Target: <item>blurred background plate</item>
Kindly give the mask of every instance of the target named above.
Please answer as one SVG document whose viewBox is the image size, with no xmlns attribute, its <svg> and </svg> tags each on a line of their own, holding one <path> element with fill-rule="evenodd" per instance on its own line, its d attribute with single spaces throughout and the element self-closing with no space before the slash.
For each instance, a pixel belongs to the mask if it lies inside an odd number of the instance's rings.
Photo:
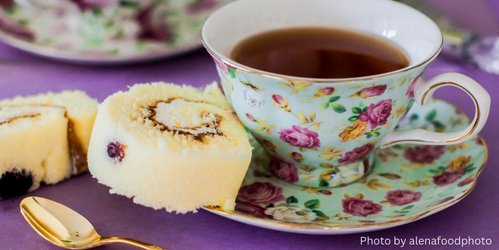
<svg viewBox="0 0 499 250">
<path fill-rule="evenodd" d="M 104 0 L 100 1 L 90 0 L 0 0 L 0 40 L 13 47 L 41 56 L 75 63 L 90 64 L 124 64 L 150 61 L 177 56 L 191 51 L 201 47 L 201 30 L 205 20 L 212 12 L 231 0 Z"/>
</svg>

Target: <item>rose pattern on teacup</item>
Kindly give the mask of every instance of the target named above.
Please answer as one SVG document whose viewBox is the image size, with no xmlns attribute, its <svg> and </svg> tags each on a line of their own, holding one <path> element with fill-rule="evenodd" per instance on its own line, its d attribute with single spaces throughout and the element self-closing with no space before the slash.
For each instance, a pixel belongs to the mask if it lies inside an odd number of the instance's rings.
<svg viewBox="0 0 499 250">
<path fill-rule="evenodd" d="M 339 189 L 328 189 L 324 187 L 311 187 L 291 185 L 275 179 L 266 166 L 268 155 L 262 153 L 261 145 L 251 138 L 255 151 L 251 165 L 236 200 L 236 212 L 273 222 L 315 226 L 328 226 L 339 227 L 381 225 L 388 223 L 397 223 L 413 219 L 436 209 L 445 204 L 454 203 L 462 194 L 470 191 L 483 164 L 486 158 L 486 151 L 482 138 L 476 137 L 470 141 L 459 144 L 434 148 L 438 153 L 429 155 L 429 147 L 406 144 L 398 145 L 383 149 L 375 149 L 373 161 L 381 163 L 380 167 L 373 169 L 371 174 L 354 183 Z M 406 122 L 399 124 L 404 130 L 416 126 L 434 129 L 441 128 L 432 124 L 436 121 L 442 123 L 445 131 L 455 131 L 465 127 L 467 118 L 458 110 L 447 104 L 434 106 L 430 104 L 427 111 L 411 111 Z M 352 152 L 362 155 L 371 150 L 372 145 L 366 144 Z M 301 159 L 303 155 L 299 152 L 291 155 L 293 159 Z M 413 158 L 415 152 L 421 152 L 424 157 Z M 438 113 L 437 118 L 432 118 L 432 112 Z M 331 171 L 342 171 L 336 167 Z M 410 157 L 405 156 L 410 152 Z"/>
<path fill-rule="evenodd" d="M 260 143 L 264 144 L 270 154 L 286 164 L 277 165 L 275 160 L 268 166 L 289 182 L 306 186 L 335 187 L 353 182 L 362 177 L 371 166 L 363 166 L 362 161 L 372 153 L 380 138 L 392 131 L 412 105 L 412 101 L 406 98 L 406 94 L 423 69 L 417 69 L 401 73 L 396 76 L 347 84 L 323 83 L 318 84 L 289 80 L 262 78 L 256 74 L 238 69 L 213 56 L 222 84 L 223 89 L 242 121 Z M 282 166 L 295 166 L 284 169 L 297 169 L 298 181 L 295 176 L 285 175 L 275 167 Z M 345 122 L 335 122 L 340 120 Z"/>
<path fill-rule="evenodd" d="M 487 156 L 487 149 L 478 145 L 476 135 L 483 126 L 490 109 L 490 97 L 478 83 L 467 77 L 456 73 L 445 73 L 424 81 L 420 76 L 440 51 L 442 41 L 441 32 L 432 21 L 418 12 L 389 1 L 350 0 L 318 1 L 311 4 L 296 0 L 290 5 L 287 1 L 244 0 L 237 1 L 213 14 L 203 27 L 203 41 L 208 52 L 218 61 L 234 67 L 234 71 L 227 74 L 217 68 L 226 95 L 240 119 L 254 138 L 255 149 L 249 170 L 243 182 L 244 187 L 256 182 L 268 182 L 283 189 L 285 200 L 263 206 L 244 203 L 244 209 L 259 212 L 259 216 L 248 216 L 236 206 L 236 212 L 248 219 L 256 219 L 257 226 L 264 223 L 291 228 L 317 229 L 325 232 L 330 229 L 354 230 L 364 227 L 382 227 L 409 222 L 445 208 L 459 200 L 470 191 L 483 164 Z M 257 70 L 232 60 L 230 53 L 245 38 L 261 32 L 305 25 L 342 27 L 380 36 L 391 41 L 405 52 L 410 62 L 408 67 L 381 75 L 346 79 L 315 79 L 296 77 Z M 448 104 L 430 100 L 435 89 L 447 85 L 461 87 L 473 98 L 476 113 L 473 125 L 468 127 L 462 116 L 454 114 Z M 259 88 L 264 97 L 264 104 L 256 109 L 246 102 L 242 93 L 248 83 Z M 403 143 L 430 144 L 445 144 L 460 143 L 455 146 L 447 146 L 433 154 L 427 152 L 427 157 L 417 157 L 418 146 Z M 248 22 L 246 16 L 236 14 L 251 9 L 259 17 L 257 22 Z M 381 21 L 390 20 L 390 25 L 374 25 Z M 464 141 L 474 138 L 476 145 Z M 457 132 L 452 134 L 442 134 L 437 132 Z M 468 164 L 467 156 L 473 158 Z M 301 13 L 300 18 L 296 18 L 296 13 Z M 257 147 L 259 141 L 263 147 Z"/>
</svg>

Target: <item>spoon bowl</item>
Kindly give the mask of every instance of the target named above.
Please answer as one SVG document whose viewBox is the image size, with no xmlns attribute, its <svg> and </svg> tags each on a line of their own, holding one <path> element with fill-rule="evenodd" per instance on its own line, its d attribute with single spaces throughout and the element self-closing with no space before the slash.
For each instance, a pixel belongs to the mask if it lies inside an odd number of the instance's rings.
<svg viewBox="0 0 499 250">
<path fill-rule="evenodd" d="M 121 243 L 135 246 L 144 249 L 154 249 L 156 250 L 165 249 L 158 246 L 143 242 L 131 239 L 119 237 L 103 237 L 98 234 L 90 222 L 83 216 L 71 209 L 61 204 L 45 198 L 37 197 L 27 197 L 21 201 L 20 205 L 21 213 L 35 231 L 48 241 L 60 247 L 68 249 L 88 249 L 107 244 L 114 243 Z"/>
</svg>

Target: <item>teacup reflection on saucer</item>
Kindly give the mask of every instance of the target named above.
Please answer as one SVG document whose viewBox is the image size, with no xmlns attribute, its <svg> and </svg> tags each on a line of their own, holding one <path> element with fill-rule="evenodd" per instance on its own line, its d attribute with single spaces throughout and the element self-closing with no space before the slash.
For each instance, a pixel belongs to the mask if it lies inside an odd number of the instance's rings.
<svg viewBox="0 0 499 250">
<path fill-rule="evenodd" d="M 443 146 L 415 145 L 405 144 L 377 150 L 375 154 L 374 167 L 371 173 L 356 183 L 341 187 L 331 188 L 304 187 L 287 183 L 272 176 L 260 163 L 265 161 L 264 149 L 254 140 L 254 157 L 239 192 L 236 202 L 236 211 L 227 211 L 209 206 L 207 210 L 236 221 L 260 227 L 282 231 L 309 234 L 343 234 L 365 232 L 379 230 L 406 224 L 425 217 L 449 207 L 469 194 L 476 183 L 478 175 L 483 168 L 487 159 L 487 148 L 482 138 L 476 137 L 468 141 L 457 145 Z M 400 125 L 400 129 L 409 129 L 417 127 L 446 132 L 460 130 L 468 125 L 469 120 L 461 111 L 450 104 L 439 100 L 434 100 L 424 108 L 414 106 L 406 116 Z"/>
</svg>

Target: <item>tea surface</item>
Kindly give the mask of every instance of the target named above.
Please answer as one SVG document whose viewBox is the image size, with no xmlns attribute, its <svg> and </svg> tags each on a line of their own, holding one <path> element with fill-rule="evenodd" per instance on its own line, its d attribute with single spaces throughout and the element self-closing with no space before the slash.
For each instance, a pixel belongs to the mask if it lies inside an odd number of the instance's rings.
<svg viewBox="0 0 499 250">
<path fill-rule="evenodd" d="M 322 27 L 297 27 L 268 31 L 251 36 L 243 40 L 235 46 L 231 53 L 231 58 L 237 62 L 256 69 L 274 73 L 292 76 L 314 78 L 348 78 L 375 75 L 393 71 L 409 66 L 409 61 L 403 52 L 395 45 L 381 38 L 365 34 L 347 30 Z"/>
</svg>

